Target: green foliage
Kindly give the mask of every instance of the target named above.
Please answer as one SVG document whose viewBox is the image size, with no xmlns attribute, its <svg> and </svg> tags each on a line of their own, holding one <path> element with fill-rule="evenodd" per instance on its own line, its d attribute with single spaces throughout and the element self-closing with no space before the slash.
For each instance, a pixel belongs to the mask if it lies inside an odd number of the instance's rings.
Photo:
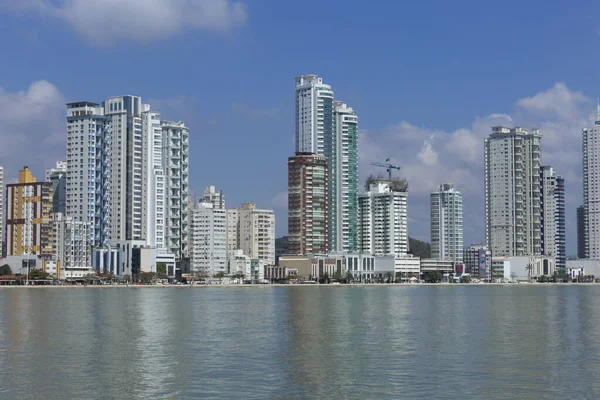
<svg viewBox="0 0 600 400">
<path fill-rule="evenodd" d="M 352 283 L 354 281 L 354 277 L 351 271 L 347 271 L 345 276 L 344 279 L 345 283 Z"/>
<path fill-rule="evenodd" d="M 538 276 L 537 282 L 542 283 L 546 283 L 550 281 L 550 278 L 548 276 L 544 275 L 543 275 L 539 277 Z"/>
<path fill-rule="evenodd" d="M 29 279 L 32 280 L 45 280 L 49 278 L 49 274 L 46 272 L 40 269 L 31 269 L 29 272 Z"/>
<path fill-rule="evenodd" d="M 9 265 L 7 264 L 3 264 L 5 265 L 0 266 L 0 276 L 5 275 L 12 275 L 12 271 Z"/>
<path fill-rule="evenodd" d="M 428 283 L 436 283 L 441 281 L 443 277 L 440 271 L 429 271 L 425 273 L 424 277 L 424 281 Z"/>
<path fill-rule="evenodd" d="M 131 280 L 131 276 L 127 274 L 123 276 L 123 280 L 127 282 L 130 282 Z"/>
<path fill-rule="evenodd" d="M 226 275 L 223 271 L 219 272 L 215 275 L 215 278 L 219 279 L 223 279 Z"/>
<path fill-rule="evenodd" d="M 153 282 L 155 278 L 156 274 L 152 272 L 140 272 L 138 276 L 139 281 L 142 283 L 147 284 Z"/>
<path fill-rule="evenodd" d="M 461 277 L 461 283 L 471 283 L 471 279 L 469 275 L 465 275 Z"/>
<path fill-rule="evenodd" d="M 412 254 L 417 257 L 426 258 L 431 258 L 431 247 L 429 243 L 422 241 L 409 237 L 409 254 Z"/>
<path fill-rule="evenodd" d="M 167 265 L 164 263 L 157 263 L 156 269 L 157 271 L 158 276 L 166 276 L 167 274 Z"/>
</svg>

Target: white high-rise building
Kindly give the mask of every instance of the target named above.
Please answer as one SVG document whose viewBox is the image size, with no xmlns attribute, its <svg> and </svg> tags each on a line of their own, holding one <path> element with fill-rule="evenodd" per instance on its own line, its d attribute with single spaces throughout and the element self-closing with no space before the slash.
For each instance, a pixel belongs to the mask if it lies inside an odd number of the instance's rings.
<svg viewBox="0 0 600 400">
<path fill-rule="evenodd" d="M 89 244 L 87 235 L 90 223 L 86 221 L 77 221 L 73 217 L 65 216 L 60 213 L 56 213 L 53 222 L 53 257 L 57 264 L 57 269 L 61 271 L 61 278 L 65 278 L 80 277 L 91 272 L 91 249 Z"/>
<path fill-rule="evenodd" d="M 407 185 L 405 180 L 396 179 L 370 178 L 367 183 L 369 189 L 366 193 L 359 195 L 358 201 L 359 215 L 359 251 L 374 255 L 386 255 L 390 254 L 401 255 L 408 254 L 407 207 Z"/>
<path fill-rule="evenodd" d="M 88 102 L 67 103 L 67 167 L 66 190 L 66 214 L 78 222 L 89 222 L 89 240 L 92 245 L 98 247 L 109 247 L 111 237 L 111 172 L 112 130 L 111 119 L 104 115 L 104 109 L 99 104 Z"/>
<path fill-rule="evenodd" d="M 540 152 L 541 135 L 537 129 L 533 129 L 531 133 L 522 128 L 493 127 L 491 135 L 485 141 L 485 201 L 486 223 L 486 244 L 493 257 L 501 257 L 541 255 L 540 187 Z"/>
<path fill-rule="evenodd" d="M 145 240 L 147 245 L 157 248 L 157 253 L 163 253 L 167 252 L 165 237 L 166 215 L 165 211 L 167 199 L 165 188 L 165 176 L 163 168 L 163 150 L 162 129 L 159 112 L 145 111 L 142 114 L 143 149 L 142 176 L 142 200 L 142 231 L 141 235 Z"/>
<path fill-rule="evenodd" d="M 452 184 L 441 184 L 439 190 L 430 194 L 430 222 L 431 244 L 431 258 L 439 260 L 452 261 L 456 264 L 462 264 L 463 260 L 463 208 L 462 195 L 459 191 L 455 190 Z"/>
<path fill-rule="evenodd" d="M 330 85 L 324 84 L 321 78 L 316 75 L 304 75 L 296 78 L 296 152 L 309 153 L 324 154 L 325 148 L 326 136 L 330 137 L 333 127 L 333 103 L 334 95 Z"/>
<path fill-rule="evenodd" d="M 252 259 L 258 259 L 265 260 L 268 265 L 275 265 L 275 216 L 273 210 L 257 209 L 255 204 L 251 203 L 245 203 L 238 209 L 239 221 L 239 247 L 244 253 Z"/>
<path fill-rule="evenodd" d="M 192 212 L 191 225 L 191 243 L 190 254 L 192 271 L 195 273 L 205 277 L 213 277 L 220 272 L 227 273 L 228 269 L 227 246 L 227 210 L 216 208 L 211 203 L 199 202 Z"/>
<path fill-rule="evenodd" d="M 358 117 L 352 108 L 339 101 L 334 101 L 334 94 L 330 86 L 323 83 L 323 79 L 315 75 L 304 75 L 296 78 L 296 152 L 322 155 L 327 158 L 328 172 L 328 246 L 330 251 L 356 251 L 358 247 L 357 219 L 358 215 Z"/>
<path fill-rule="evenodd" d="M 215 187 L 211 185 L 206 188 L 203 195 L 202 202 L 207 202 L 212 204 L 216 208 L 225 209 L 225 198 L 222 190 L 217 191 Z"/>
<path fill-rule="evenodd" d="M 592 259 L 600 259 L 600 159 L 597 158 L 600 153 L 600 103 L 598 103 L 597 116 L 594 127 L 584 128 L 582 132 L 583 186 L 584 209 L 582 238 L 585 246 L 585 257 Z"/>
<path fill-rule="evenodd" d="M 541 166 L 541 254 L 555 258 L 557 268 L 566 268 L 566 238 L 565 215 L 565 200 L 564 179 L 550 166 Z"/>
<path fill-rule="evenodd" d="M 58 161 L 55 168 L 46 169 L 45 182 L 53 182 L 53 213 L 59 213 L 66 214 L 66 195 L 67 161 Z"/>
<path fill-rule="evenodd" d="M 112 97 L 104 101 L 104 114 L 110 118 L 112 126 L 111 173 L 111 200 L 112 204 L 111 227 L 111 239 L 114 243 L 125 240 L 142 240 L 143 202 L 143 180 L 142 176 L 143 154 L 143 144 L 142 111 L 149 111 L 149 106 L 143 106 L 140 97 L 127 95 Z"/>
<path fill-rule="evenodd" d="M 165 237 L 167 249 L 179 259 L 188 256 L 189 211 L 190 207 L 189 188 L 189 130 L 182 121 L 177 122 L 169 121 L 161 121 L 163 136 L 163 168 L 165 176 L 165 192 L 167 196 L 165 200 L 166 208 L 165 212 L 166 218 Z"/>
</svg>

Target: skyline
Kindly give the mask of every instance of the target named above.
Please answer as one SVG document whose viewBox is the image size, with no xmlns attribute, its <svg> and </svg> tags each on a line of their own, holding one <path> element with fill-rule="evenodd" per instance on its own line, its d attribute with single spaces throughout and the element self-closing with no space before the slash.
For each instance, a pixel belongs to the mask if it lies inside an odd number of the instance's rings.
<svg viewBox="0 0 600 400">
<path fill-rule="evenodd" d="M 106 43 L 97 43 L 78 21 L 59 26 L 62 16 L 40 18 L 36 5 L 50 2 L 23 2 L 19 11 L 6 2 L 0 2 L 0 21 L 10 32 L 1 40 L 8 54 L 15 54 L 11 63 L 0 65 L 0 142 L 0 164 L 5 167 L 5 183 L 12 183 L 23 165 L 28 165 L 38 177 L 65 157 L 65 102 L 90 101 L 125 94 L 140 96 L 170 120 L 183 120 L 190 129 L 190 188 L 199 196 L 208 184 L 222 188 L 232 207 L 252 200 L 261 208 L 275 208 L 278 237 L 287 232 L 286 186 L 288 157 L 294 155 L 294 77 L 304 74 L 317 74 L 335 89 L 336 96 L 348 103 L 359 114 L 359 188 L 368 174 L 379 172 L 368 164 L 390 157 L 409 181 L 408 226 L 410 236 L 429 241 L 429 193 L 443 183 L 453 183 L 465 198 L 464 245 L 484 241 L 483 192 L 483 140 L 495 125 L 539 128 L 542 135 L 542 164 L 553 166 L 566 181 L 567 255 L 576 254 L 576 207 L 582 203 L 581 172 L 581 128 L 593 126 L 598 85 L 593 83 L 593 46 L 599 40 L 595 25 L 577 22 L 599 8 L 592 3 L 564 15 L 554 6 L 524 8 L 511 1 L 491 12 L 486 21 L 474 20 L 467 30 L 456 28 L 475 15 L 481 15 L 485 7 L 469 2 L 470 15 L 460 15 L 462 10 L 438 2 L 439 15 L 429 15 L 432 27 L 420 27 L 408 17 L 425 16 L 427 5 L 367 7 L 351 1 L 342 9 L 323 5 L 323 18 L 333 21 L 330 27 L 318 22 L 306 38 L 291 31 L 309 19 L 300 12 L 289 21 L 290 6 L 273 2 L 237 6 L 211 16 L 224 24 L 197 25 L 197 29 L 159 28 L 159 35 L 143 40 L 135 35 L 128 37 L 126 20 L 112 21 L 114 38 Z M 315 47 L 311 57 L 300 57 L 292 50 L 305 41 L 337 32 L 347 38 L 338 45 L 340 52 Z M 545 30 L 523 25 L 522 42 L 515 44 L 516 32 L 491 32 L 490 26 L 510 14 L 512 23 L 525 22 L 535 13 L 538 21 L 543 15 Z M 340 64 L 337 54 L 351 49 L 359 55 L 357 62 Z M 343 24 L 360 13 L 362 31 L 353 32 Z M 132 59 L 148 59 L 139 70 L 131 71 Z M 278 17 L 268 29 L 260 23 L 272 14 Z M 566 24 L 572 27 L 567 34 L 550 28 Z M 585 50 L 585 61 L 573 68 L 573 60 L 582 59 Z M 49 155 L 42 160 L 35 156 L 43 150 Z M 375 40 L 385 33 L 389 40 Z M 307 1 L 307 9 L 319 2 Z M 547 51 L 551 42 L 556 52 Z M 506 68 L 517 62 L 518 69 Z"/>
</svg>

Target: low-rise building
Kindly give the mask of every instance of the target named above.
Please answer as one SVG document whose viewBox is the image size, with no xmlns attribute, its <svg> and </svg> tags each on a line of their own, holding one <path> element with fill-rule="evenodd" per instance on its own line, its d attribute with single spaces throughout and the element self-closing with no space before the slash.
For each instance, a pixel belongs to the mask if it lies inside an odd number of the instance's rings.
<svg viewBox="0 0 600 400">
<path fill-rule="evenodd" d="M 443 274 L 455 274 L 455 265 L 453 261 L 442 260 L 432 259 L 421 259 L 420 264 L 421 274 L 424 274 L 428 272 L 439 272 Z"/>
<path fill-rule="evenodd" d="M 567 269 L 571 269 L 572 270 L 576 269 L 580 269 L 584 271 L 586 275 L 592 275 L 596 277 L 600 278 L 600 260 L 594 259 L 578 259 L 576 260 L 567 260 L 566 265 Z"/>
<path fill-rule="evenodd" d="M 311 276 L 312 272 L 312 256 L 288 255 L 281 255 L 279 258 L 279 266 L 297 270 L 297 274 L 299 279 L 307 279 Z"/>
<path fill-rule="evenodd" d="M 464 268 L 464 272 L 469 274 L 473 277 L 481 279 L 489 279 L 489 274 L 491 263 L 491 253 L 487 248 L 485 244 L 472 244 L 463 251 Z"/>
</svg>

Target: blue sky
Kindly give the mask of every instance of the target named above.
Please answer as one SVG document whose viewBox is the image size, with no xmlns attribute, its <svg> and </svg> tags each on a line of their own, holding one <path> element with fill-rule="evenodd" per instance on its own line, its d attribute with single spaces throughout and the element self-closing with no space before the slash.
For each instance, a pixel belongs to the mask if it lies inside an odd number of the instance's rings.
<svg viewBox="0 0 600 400">
<path fill-rule="evenodd" d="M 581 201 L 580 129 L 592 120 L 598 88 L 599 3 L 590 1 L 512 1 L 494 2 L 468 1 L 370 2 L 361 1 L 193 0 L 0 0 L 0 160 L 10 181 L 22 165 L 29 164 L 39 178 L 55 160 L 64 158 L 64 101 L 99 101 L 112 95 L 135 94 L 161 111 L 164 119 L 183 119 L 191 129 L 191 189 L 199 195 L 209 183 L 223 189 L 230 207 L 248 200 L 277 211 L 277 235 L 286 234 L 287 157 L 293 154 L 294 118 L 294 76 L 316 72 L 332 85 L 337 98 L 351 105 L 358 113 L 361 131 L 361 178 L 370 172 L 369 162 L 388 157 L 403 166 L 402 174 L 409 179 L 409 234 L 429 240 L 428 193 L 443 181 L 451 181 L 465 194 L 465 243 L 483 241 L 482 145 L 491 125 L 499 123 L 541 128 L 545 163 L 552 163 L 567 180 L 568 254 L 575 253 L 575 208 Z"/>
</svg>

